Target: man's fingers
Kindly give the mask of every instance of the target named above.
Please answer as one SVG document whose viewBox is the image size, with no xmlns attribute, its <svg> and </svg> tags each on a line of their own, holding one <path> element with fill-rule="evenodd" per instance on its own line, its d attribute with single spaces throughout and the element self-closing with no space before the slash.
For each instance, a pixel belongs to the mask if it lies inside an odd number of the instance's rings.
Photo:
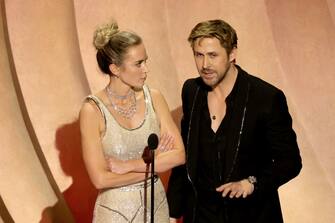
<svg viewBox="0 0 335 223">
<path fill-rule="evenodd" d="M 250 190 L 249 186 L 250 187 L 249 183 L 246 183 L 242 181 L 238 181 L 240 182 L 233 182 L 222 185 L 216 188 L 216 191 L 222 193 L 222 197 L 226 197 L 228 194 L 230 198 L 240 198 L 241 196 L 244 198 L 245 198 L 253 192 L 253 188 Z"/>
<path fill-rule="evenodd" d="M 249 195 L 248 194 L 245 190 L 243 193 L 243 198 L 245 198 Z"/>
<path fill-rule="evenodd" d="M 239 190 L 235 195 L 236 198 L 238 198 L 242 196 L 242 194 L 244 198 L 244 194 L 245 192 L 241 190 Z"/>
<path fill-rule="evenodd" d="M 229 186 L 223 187 L 222 194 L 223 197 L 226 197 L 227 195 L 232 193 L 232 188 L 230 184 Z"/>
<path fill-rule="evenodd" d="M 232 183 L 226 183 L 228 184 L 224 184 L 216 188 L 216 191 L 221 192 L 223 192 L 224 189 L 229 187 Z"/>
<path fill-rule="evenodd" d="M 229 198 L 240 198 L 241 196 L 244 198 L 249 194 L 247 190 L 242 185 L 240 182 L 232 182 L 219 186 L 221 187 L 216 188 L 216 192 L 217 191 L 222 193 L 222 197 L 227 197 L 225 196 L 229 195 Z"/>
</svg>

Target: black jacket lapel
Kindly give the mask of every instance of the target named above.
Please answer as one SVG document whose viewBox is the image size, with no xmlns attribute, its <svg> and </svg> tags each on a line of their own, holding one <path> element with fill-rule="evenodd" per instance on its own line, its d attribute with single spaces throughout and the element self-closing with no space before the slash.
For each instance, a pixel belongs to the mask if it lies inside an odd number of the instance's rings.
<svg viewBox="0 0 335 223">
<path fill-rule="evenodd" d="M 200 78 L 195 79 L 195 85 L 190 88 L 195 88 L 191 90 L 192 94 L 188 96 L 192 99 L 192 106 L 190 103 L 188 108 L 192 108 L 190 112 L 190 117 L 189 130 L 188 128 L 189 133 L 189 137 L 187 146 L 186 150 L 193 150 L 191 151 L 187 151 L 187 166 L 189 175 L 193 181 L 196 177 L 197 170 L 198 150 L 199 137 L 202 137 L 199 135 L 200 125 L 200 121 L 202 109 L 206 100 L 208 88 L 202 81 Z"/>
<path fill-rule="evenodd" d="M 239 180 L 237 179 L 232 179 L 236 164 L 239 160 L 239 149 L 241 137 L 243 130 L 244 118 L 247 111 L 246 105 L 248 100 L 249 90 L 248 74 L 238 67 L 238 76 L 235 84 L 236 90 L 233 101 L 233 105 L 231 119 L 229 123 L 227 134 L 227 139 L 228 139 L 225 150 L 224 176 L 225 182 L 229 182 L 233 180 Z"/>
</svg>

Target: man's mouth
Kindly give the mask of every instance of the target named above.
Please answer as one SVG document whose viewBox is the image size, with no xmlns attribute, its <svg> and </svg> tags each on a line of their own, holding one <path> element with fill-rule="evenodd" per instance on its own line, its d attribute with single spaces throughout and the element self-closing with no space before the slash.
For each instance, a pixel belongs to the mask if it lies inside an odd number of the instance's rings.
<svg viewBox="0 0 335 223">
<path fill-rule="evenodd" d="M 201 73 L 206 75 L 210 75 L 214 73 L 216 71 L 212 70 L 202 70 Z"/>
</svg>

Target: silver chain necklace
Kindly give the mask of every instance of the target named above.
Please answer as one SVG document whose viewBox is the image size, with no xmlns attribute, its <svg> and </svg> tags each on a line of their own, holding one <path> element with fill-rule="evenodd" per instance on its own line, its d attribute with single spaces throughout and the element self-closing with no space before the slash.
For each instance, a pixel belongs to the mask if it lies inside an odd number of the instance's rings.
<svg viewBox="0 0 335 223">
<path fill-rule="evenodd" d="M 131 119 L 133 117 L 137 110 L 136 105 L 136 99 L 135 92 L 132 90 L 131 89 L 127 95 L 119 95 L 112 91 L 108 85 L 106 88 L 106 92 L 109 100 L 111 104 L 113 109 L 119 114 L 123 117 L 127 119 Z M 120 100 L 126 100 L 130 101 L 130 105 L 125 107 L 120 106 L 113 102 L 113 98 Z"/>
</svg>

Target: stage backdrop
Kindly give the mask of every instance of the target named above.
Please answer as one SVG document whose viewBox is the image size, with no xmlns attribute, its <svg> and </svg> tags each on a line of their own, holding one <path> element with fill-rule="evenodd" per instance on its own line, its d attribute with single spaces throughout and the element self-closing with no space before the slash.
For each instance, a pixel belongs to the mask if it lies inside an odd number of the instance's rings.
<svg viewBox="0 0 335 223">
<path fill-rule="evenodd" d="M 158 88 L 165 96 L 177 124 L 181 117 L 180 89 L 184 81 L 188 78 L 197 76 L 191 50 L 186 40 L 189 33 L 195 24 L 203 20 L 219 18 L 228 21 L 237 31 L 239 39 L 237 63 L 251 73 L 283 89 L 287 97 L 303 159 L 303 169 L 298 177 L 279 189 L 285 222 L 290 223 L 330 223 L 334 221 L 335 199 L 334 131 L 335 123 L 333 116 L 335 109 L 334 69 L 335 59 L 335 2 L 331 0 L 297 0 L 285 1 L 265 0 L 245 1 L 223 0 L 182 0 L 85 0 L 58 0 L 54 1 L 36 0 L 0 0 L 1 13 L 0 20 L 0 191 L 0 222 L 68 222 L 91 223 L 93 205 L 97 192 L 89 180 L 82 161 L 78 117 L 78 112 L 85 96 L 95 92 L 104 87 L 108 80 L 97 68 L 92 40 L 94 31 L 100 24 L 108 22 L 113 18 L 118 21 L 120 28 L 135 31 L 143 38 L 149 57 L 149 72 L 147 82 L 152 88 Z M 166 185 L 169 172 L 162 175 Z"/>
</svg>

